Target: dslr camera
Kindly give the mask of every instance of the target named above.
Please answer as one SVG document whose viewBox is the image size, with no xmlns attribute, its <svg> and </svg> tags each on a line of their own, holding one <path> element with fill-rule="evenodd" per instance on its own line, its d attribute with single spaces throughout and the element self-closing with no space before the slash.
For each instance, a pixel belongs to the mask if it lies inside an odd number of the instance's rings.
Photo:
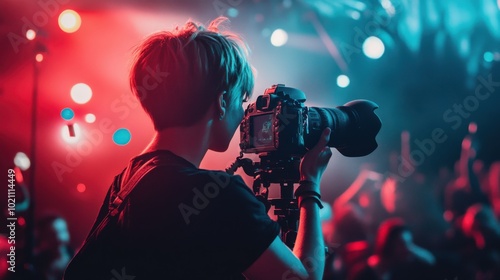
<svg viewBox="0 0 500 280">
<path fill-rule="evenodd" d="M 292 157 L 301 157 L 318 142 L 323 130 L 327 127 L 331 128 L 331 136 L 327 145 L 336 148 L 342 155 L 350 157 L 356 157 L 368 155 L 378 147 L 375 138 L 381 127 L 381 121 L 374 111 L 379 106 L 370 100 L 357 100 L 349 102 L 342 106 L 331 108 L 309 107 L 305 106 L 306 96 L 304 92 L 281 84 L 277 84 L 265 90 L 264 94 L 258 97 L 255 103 L 250 104 L 245 111 L 244 118 L 240 126 L 240 148 L 242 153 L 253 153 L 269 155 L 276 159 L 284 159 Z"/>
</svg>

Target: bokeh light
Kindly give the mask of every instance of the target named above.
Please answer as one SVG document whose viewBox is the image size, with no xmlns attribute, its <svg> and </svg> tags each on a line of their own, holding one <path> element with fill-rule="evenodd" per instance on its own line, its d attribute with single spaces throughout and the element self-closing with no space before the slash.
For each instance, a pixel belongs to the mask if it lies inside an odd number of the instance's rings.
<svg viewBox="0 0 500 280">
<path fill-rule="evenodd" d="M 373 36 L 369 36 L 364 42 L 362 47 L 363 51 L 364 54 L 369 58 L 373 59 L 377 59 L 381 57 L 384 53 L 385 52 L 385 48 L 384 44 L 380 38 Z"/>
<path fill-rule="evenodd" d="M 483 55 L 484 60 L 487 62 L 493 62 L 495 58 L 494 54 L 493 53 L 488 51 L 487 53 L 486 51 Z"/>
<path fill-rule="evenodd" d="M 288 40 L 288 36 L 287 32 L 282 29 L 277 29 L 273 31 L 273 32 L 270 39 L 273 46 L 278 47 L 282 46 L 286 44 Z"/>
<path fill-rule="evenodd" d="M 78 192 L 82 193 L 86 191 L 86 185 L 82 183 L 77 184 L 77 188 L 76 186 Z"/>
<path fill-rule="evenodd" d="M 34 30 L 30 29 L 26 31 L 26 37 L 28 40 L 32 40 L 36 38 L 36 32 Z"/>
<path fill-rule="evenodd" d="M 471 122 L 470 124 L 469 122 L 468 130 L 470 134 L 475 134 L 477 131 L 477 124 L 475 122 Z"/>
<path fill-rule="evenodd" d="M 392 4 L 390 0 L 381 0 L 380 2 L 382 7 L 383 7 L 389 16 L 394 16 L 396 12 L 394 5 Z"/>
<path fill-rule="evenodd" d="M 342 74 L 337 77 L 337 85 L 342 88 L 343 88 L 347 87 L 350 83 L 350 80 L 348 76 Z"/>
<path fill-rule="evenodd" d="M 68 121 L 74 118 L 74 113 L 72 109 L 68 108 L 64 108 L 65 109 L 61 110 L 61 112 L 60 114 L 63 119 Z"/>
<path fill-rule="evenodd" d="M 81 18 L 79 14 L 76 11 L 68 9 L 68 10 L 63 11 L 59 16 L 58 20 L 59 26 L 61 30 L 67 33 L 71 33 L 75 32 L 80 28 L 81 24 Z"/>
<path fill-rule="evenodd" d="M 356 11 L 351 11 L 350 14 L 351 18 L 355 20 L 356 20 L 360 19 L 361 15 L 360 12 Z"/>
<path fill-rule="evenodd" d="M 227 11 L 227 15 L 230 17 L 234 18 L 238 16 L 239 14 L 239 13 L 238 9 L 237 9 L 233 7 L 229 8 Z"/>
<path fill-rule="evenodd" d="M 17 152 L 14 158 L 14 162 L 15 166 L 19 167 L 22 171 L 26 171 L 30 167 L 31 163 L 29 158 L 26 154 L 22 152 Z"/>
<path fill-rule="evenodd" d="M 18 166 L 15 166 L 14 169 L 16 175 L 15 179 L 16 178 L 17 183 L 21 184 L 22 182 L 23 184 L 24 180 L 23 174 L 21 170 Z"/>
<path fill-rule="evenodd" d="M 94 114 L 90 113 L 88 114 L 86 114 L 85 117 L 84 116 L 86 122 L 89 123 L 94 123 L 96 120 L 96 116 Z"/>
<path fill-rule="evenodd" d="M 44 58 L 43 55 L 44 54 L 39 53 L 37 54 L 36 54 L 35 58 L 37 62 L 42 62 Z"/>
<path fill-rule="evenodd" d="M 113 135 L 113 139 L 114 143 L 121 146 L 126 145 L 130 142 L 131 138 L 131 134 L 129 130 L 125 128 L 120 128 L 115 131 Z"/>
<path fill-rule="evenodd" d="M 73 86 L 70 93 L 72 98 L 75 103 L 80 104 L 84 104 L 88 102 L 91 98 L 92 96 L 92 92 L 91 87 L 84 83 L 78 83 Z"/>
</svg>

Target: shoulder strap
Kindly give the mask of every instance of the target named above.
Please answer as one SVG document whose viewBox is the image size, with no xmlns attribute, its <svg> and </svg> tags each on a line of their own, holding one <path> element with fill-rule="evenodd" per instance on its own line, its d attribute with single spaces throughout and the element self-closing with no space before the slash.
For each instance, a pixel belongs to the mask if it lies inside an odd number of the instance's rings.
<svg viewBox="0 0 500 280">
<path fill-rule="evenodd" d="M 137 170 L 134 174 L 119 191 L 110 206 L 109 215 L 113 217 L 120 213 L 123 208 L 123 203 L 128 197 L 128 196 L 132 191 L 139 181 L 141 181 L 144 176 L 156 167 L 153 163 L 154 158 L 148 161 Z"/>
<path fill-rule="evenodd" d="M 124 203 L 128 198 L 129 194 L 134 190 L 136 185 L 142 180 L 144 176 L 157 166 L 153 164 L 155 158 L 152 158 L 140 167 L 134 174 L 120 190 L 110 206 L 110 209 L 106 215 L 101 221 L 97 227 L 92 231 L 87 239 L 88 240 L 94 239 L 98 233 L 102 231 L 106 226 L 109 222 L 111 218 L 116 216 L 118 214 L 123 210 Z"/>
</svg>

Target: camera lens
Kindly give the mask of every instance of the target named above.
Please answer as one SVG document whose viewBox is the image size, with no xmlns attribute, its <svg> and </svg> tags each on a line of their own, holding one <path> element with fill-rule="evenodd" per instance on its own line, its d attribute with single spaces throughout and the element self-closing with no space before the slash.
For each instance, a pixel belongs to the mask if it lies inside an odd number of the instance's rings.
<svg viewBox="0 0 500 280">
<path fill-rule="evenodd" d="M 345 156 L 354 157 L 364 156 L 369 154 L 375 150 L 378 145 L 375 138 L 381 127 L 381 122 L 378 116 L 373 111 L 379 107 L 376 103 L 366 100 L 356 100 L 335 108 L 328 108 L 310 107 L 308 113 L 308 125 L 309 133 L 306 134 L 305 141 L 306 148 L 312 148 L 318 141 L 323 130 L 328 126 L 332 130 L 328 146 L 336 148 L 339 152 Z"/>
</svg>

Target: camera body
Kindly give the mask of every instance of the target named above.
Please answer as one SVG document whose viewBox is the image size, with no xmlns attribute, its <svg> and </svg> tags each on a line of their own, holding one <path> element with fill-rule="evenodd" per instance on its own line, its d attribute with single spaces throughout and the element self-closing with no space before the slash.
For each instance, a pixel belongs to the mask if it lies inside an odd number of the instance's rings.
<svg viewBox="0 0 500 280">
<path fill-rule="evenodd" d="M 245 111 L 245 115 L 240 126 L 240 148 L 243 153 L 266 153 L 280 158 L 293 157 L 297 156 L 302 157 L 308 149 L 312 148 L 318 141 L 324 129 L 329 126 L 332 132 L 328 146 L 337 148 L 342 155 L 351 157 L 364 156 L 369 154 L 376 149 L 377 145 L 375 138 L 381 127 L 381 121 L 374 111 L 379 106 L 370 100 L 356 100 L 335 108 L 329 108 L 309 107 L 305 106 L 306 96 L 304 92 L 294 88 L 286 87 L 282 84 L 277 84 L 265 90 L 264 94 L 258 97 L 255 103 L 250 104 Z"/>
<path fill-rule="evenodd" d="M 277 84 L 267 89 L 264 94 L 258 97 L 255 103 L 250 104 L 245 111 L 245 116 L 240 125 L 240 149 L 245 153 L 252 153 L 273 152 L 291 155 L 298 155 L 302 154 L 306 151 L 305 140 L 304 136 L 308 133 L 308 124 L 307 119 L 308 113 L 308 109 L 304 104 L 306 97 L 302 91 L 292 88 L 288 88 L 281 84 Z"/>
</svg>

